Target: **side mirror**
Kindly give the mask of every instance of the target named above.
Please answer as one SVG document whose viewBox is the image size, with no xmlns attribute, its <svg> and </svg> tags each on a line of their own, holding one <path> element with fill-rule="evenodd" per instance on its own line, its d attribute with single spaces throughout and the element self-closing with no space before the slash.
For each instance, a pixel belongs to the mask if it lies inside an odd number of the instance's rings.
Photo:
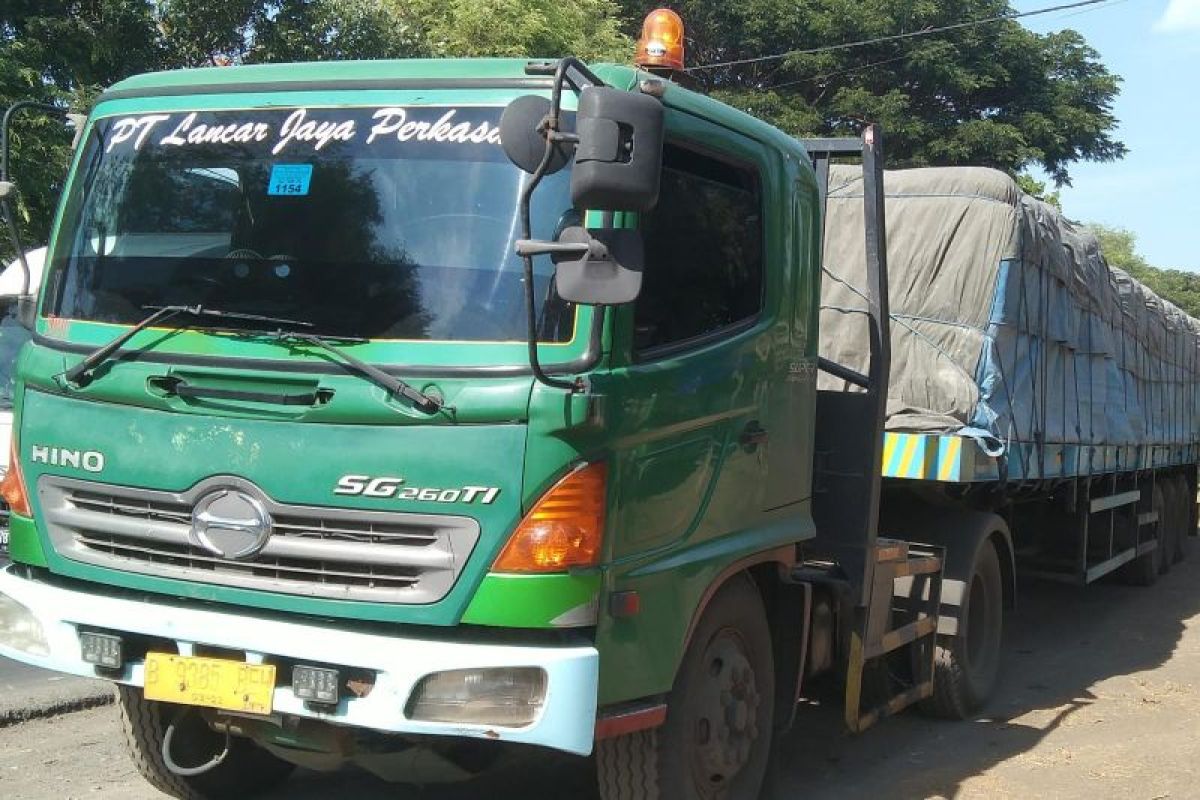
<svg viewBox="0 0 1200 800">
<path fill-rule="evenodd" d="M 664 110 L 661 100 L 646 94 L 630 92 L 594 85 L 581 90 L 575 128 L 579 139 L 571 179 L 572 202 L 576 207 L 593 210 L 646 211 L 654 207 L 658 198 L 663 146 Z"/>
<path fill-rule="evenodd" d="M 554 257 L 556 290 L 560 297 L 570 302 L 588 305 L 614 305 L 632 302 L 640 295 L 644 264 L 644 249 L 640 232 L 630 229 L 596 229 L 590 231 L 581 227 L 572 227 L 564 230 L 559 242 L 586 244 L 588 249 L 578 255 L 559 255 Z"/>
<path fill-rule="evenodd" d="M 551 100 L 535 95 L 526 95 L 517 98 L 506 107 L 501 116 L 499 127 L 501 145 L 509 159 L 524 172 L 532 174 L 537 170 L 545 156 L 547 132 L 542 125 L 552 110 Z M 574 142 L 570 139 L 561 139 L 555 143 L 545 174 L 551 174 L 559 170 L 568 163 L 574 151 Z"/>
<path fill-rule="evenodd" d="M 639 232 L 631 229 L 587 229 L 576 226 L 564 229 L 555 243 L 523 239 L 516 242 L 516 252 L 522 256 L 551 255 L 554 262 L 556 291 L 561 298 L 570 302 L 588 305 L 614 305 L 632 302 L 640 293 L 644 261 L 643 241 Z"/>
</svg>

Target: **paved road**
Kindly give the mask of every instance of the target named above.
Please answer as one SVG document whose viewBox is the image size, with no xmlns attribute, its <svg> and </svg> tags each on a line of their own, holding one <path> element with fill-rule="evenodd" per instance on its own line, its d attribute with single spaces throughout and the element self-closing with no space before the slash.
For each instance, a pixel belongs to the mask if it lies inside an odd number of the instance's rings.
<svg viewBox="0 0 1200 800">
<path fill-rule="evenodd" d="M 907 713 L 857 737 L 843 733 L 837 699 L 828 697 L 802 708 L 797 729 L 781 743 L 775 798 L 816 800 L 942 798 L 961 800 L 1048 798 L 1075 800 L 1194 798 L 1200 796 L 1200 552 L 1191 563 L 1178 567 L 1150 590 L 1104 584 L 1083 590 L 1048 584 L 1025 587 L 1006 636 L 1005 675 L 998 695 L 985 716 L 968 723 L 937 722 Z M 33 800 L 84 796 L 98 800 L 162 800 L 136 774 L 122 749 L 115 708 L 107 707 L 0 728 L 0 796 Z M 303 771 L 272 795 L 273 799 L 320 800 L 333 796 L 401 800 L 526 800 L 531 797 L 589 800 L 588 764 L 535 753 L 535 765 L 457 787 L 396 787 L 354 770 L 322 775 Z"/>
</svg>

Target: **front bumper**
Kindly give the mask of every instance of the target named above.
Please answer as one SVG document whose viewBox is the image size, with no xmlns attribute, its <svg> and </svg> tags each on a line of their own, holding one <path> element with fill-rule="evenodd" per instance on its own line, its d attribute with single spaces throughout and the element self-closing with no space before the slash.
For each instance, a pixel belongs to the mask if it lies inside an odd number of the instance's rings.
<svg viewBox="0 0 1200 800">
<path fill-rule="evenodd" d="M 105 677 L 131 686 L 143 686 L 143 663 L 127 663 L 121 676 L 98 675 L 93 665 L 82 660 L 78 635 L 79 627 L 173 639 L 185 655 L 197 644 L 245 651 L 249 662 L 269 657 L 338 664 L 377 671 L 375 686 L 367 697 L 343 698 L 332 711 L 315 710 L 293 694 L 290 687 L 276 687 L 273 700 L 274 713 L 322 720 L 343 725 L 395 733 L 483 738 L 539 745 L 582 755 L 591 753 L 596 715 L 599 656 L 595 647 L 501 645 L 439 640 L 350 631 L 328 623 L 282 621 L 244 608 L 236 612 L 192 607 L 162 599 L 151 602 L 90 593 L 20 577 L 10 567 L 0 571 L 0 593 L 26 608 L 41 625 L 50 653 L 36 656 L 0 640 L 0 655 L 51 670 L 88 677 Z M 522 728 L 428 722 L 406 718 L 405 709 L 411 692 L 425 675 L 446 670 L 537 665 L 547 672 L 546 700 L 535 722 Z"/>
</svg>

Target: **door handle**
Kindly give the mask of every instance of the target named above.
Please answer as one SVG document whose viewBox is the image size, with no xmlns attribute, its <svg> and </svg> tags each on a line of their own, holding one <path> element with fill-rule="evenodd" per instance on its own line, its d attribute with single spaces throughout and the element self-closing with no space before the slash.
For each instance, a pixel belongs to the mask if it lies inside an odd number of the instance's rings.
<svg viewBox="0 0 1200 800">
<path fill-rule="evenodd" d="M 746 424 L 739 437 L 738 442 L 742 447 L 753 448 L 767 443 L 768 439 L 768 431 L 756 420 L 752 420 Z"/>
</svg>

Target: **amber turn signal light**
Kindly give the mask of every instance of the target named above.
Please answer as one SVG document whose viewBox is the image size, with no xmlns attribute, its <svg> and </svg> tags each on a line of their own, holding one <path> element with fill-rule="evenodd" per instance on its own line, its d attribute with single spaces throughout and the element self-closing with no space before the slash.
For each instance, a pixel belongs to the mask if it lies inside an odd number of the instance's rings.
<svg viewBox="0 0 1200 800">
<path fill-rule="evenodd" d="M 670 9 L 660 8 L 649 13 L 644 22 L 641 36 L 638 42 L 635 57 L 635 64 L 642 68 L 655 68 L 680 71 L 684 69 L 684 25 L 679 15 Z"/>
<path fill-rule="evenodd" d="M 594 565 L 599 558 L 604 526 L 606 497 L 606 466 L 601 462 L 581 466 L 564 477 L 542 496 L 517 527 L 493 565 L 495 572 L 524 573 L 562 572 L 569 568 Z"/>
<path fill-rule="evenodd" d="M 29 502 L 19 463 L 17 445 L 14 437 L 10 447 L 9 469 L 0 483 L 0 496 L 8 505 L 11 512 L 27 517 L 32 516 Z"/>
</svg>

